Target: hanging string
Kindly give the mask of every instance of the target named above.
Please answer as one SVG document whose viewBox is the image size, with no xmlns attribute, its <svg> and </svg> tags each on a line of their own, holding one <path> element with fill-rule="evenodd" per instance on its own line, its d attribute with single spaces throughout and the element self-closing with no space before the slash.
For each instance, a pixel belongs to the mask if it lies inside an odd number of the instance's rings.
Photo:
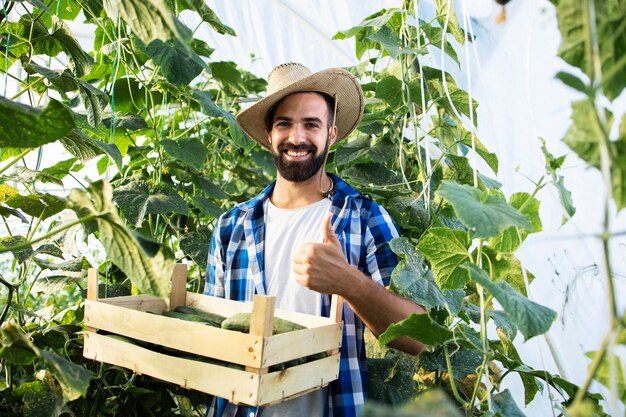
<svg viewBox="0 0 626 417">
<path fill-rule="evenodd" d="M 8 15 L 11 11 L 7 11 L 7 7 L 6 7 L 8 0 L 3 3 L 3 11 L 5 18 L 7 21 L 7 42 L 5 52 L 5 70 L 4 85 L 4 89 L 3 96 L 7 96 L 8 77 L 9 77 L 8 71 L 9 67 L 9 54 L 11 39 L 10 25 L 8 25 Z"/>
</svg>

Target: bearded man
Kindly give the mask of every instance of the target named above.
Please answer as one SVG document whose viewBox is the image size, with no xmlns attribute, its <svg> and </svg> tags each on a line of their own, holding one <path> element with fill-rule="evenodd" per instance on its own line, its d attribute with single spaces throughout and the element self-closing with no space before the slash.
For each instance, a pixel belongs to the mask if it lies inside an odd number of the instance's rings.
<svg viewBox="0 0 626 417">
<path fill-rule="evenodd" d="M 276 296 L 276 308 L 317 315 L 329 315 L 331 293 L 343 297 L 343 331 L 339 377 L 327 387 L 274 406 L 259 408 L 239 407 L 217 398 L 208 409 L 207 416 L 310 416 L 357 417 L 366 399 L 367 373 L 363 333 L 366 325 L 376 337 L 391 324 L 403 320 L 411 314 L 425 312 L 422 307 L 387 291 L 391 274 L 398 260 L 387 243 L 399 235 L 395 224 L 386 210 L 336 176 L 325 172 L 325 162 L 331 145 L 347 137 L 357 126 L 363 114 L 364 98 L 360 85 L 354 76 L 345 70 L 333 68 L 313 73 L 301 64 L 290 63 L 277 66 L 268 76 L 268 95 L 237 115 L 237 122 L 248 135 L 272 153 L 277 170 L 277 179 L 256 197 L 233 208 L 219 218 L 212 237 L 205 294 L 250 302 L 255 294 Z M 393 341 L 390 346 L 417 355 L 424 346 L 404 336 Z"/>
</svg>

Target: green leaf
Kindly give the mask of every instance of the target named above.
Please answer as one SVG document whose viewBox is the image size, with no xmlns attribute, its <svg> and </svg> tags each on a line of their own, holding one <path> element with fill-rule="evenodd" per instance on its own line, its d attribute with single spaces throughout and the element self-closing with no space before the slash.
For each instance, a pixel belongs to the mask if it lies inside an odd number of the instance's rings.
<svg viewBox="0 0 626 417">
<path fill-rule="evenodd" d="M 401 228 L 406 229 L 415 230 L 420 236 L 430 225 L 431 218 L 429 210 L 424 207 L 423 199 L 419 198 L 404 196 L 396 196 L 389 201 L 387 208 L 396 222 Z"/>
<path fill-rule="evenodd" d="M 194 168 L 201 172 L 209 153 L 207 148 L 199 139 L 193 138 L 181 138 L 183 139 L 174 140 L 164 139 L 159 142 L 168 154 Z"/>
<path fill-rule="evenodd" d="M 402 81 L 394 76 L 388 76 L 379 81 L 376 85 L 376 97 L 387 102 L 389 106 L 393 109 L 397 109 L 401 106 L 403 102 L 402 95 Z"/>
<path fill-rule="evenodd" d="M 7 199 L 6 204 L 14 208 L 18 208 L 25 213 L 33 217 L 37 217 L 43 220 L 58 213 L 67 207 L 67 203 L 65 199 L 51 194 L 32 194 L 25 196 L 17 195 Z"/>
<path fill-rule="evenodd" d="M 566 155 L 556 158 L 548 151 L 545 142 L 545 140 L 541 139 L 542 146 L 541 148 L 546 160 L 546 170 L 551 175 L 552 183 L 557 190 L 561 204 L 570 218 L 575 214 L 576 210 L 573 204 L 571 193 L 564 185 L 564 177 L 558 174 L 556 170 L 560 169 L 566 157 Z"/>
<path fill-rule="evenodd" d="M 509 318 L 514 322 L 526 340 L 538 335 L 542 334 L 548 331 L 552 323 L 556 317 L 556 312 L 546 307 L 540 305 L 526 298 L 517 292 L 507 282 L 492 282 L 484 271 L 474 264 L 469 263 L 465 265 L 470 272 L 472 279 L 489 291 L 500 304 Z"/>
<path fill-rule="evenodd" d="M 159 185 L 150 190 L 150 186 L 146 181 L 140 180 L 135 180 L 126 185 L 118 187 L 113 193 L 113 198 L 128 221 L 137 227 L 141 225 L 146 214 L 157 214 L 176 213 L 188 215 L 188 208 L 184 199 L 178 195 L 175 190 L 164 184 Z"/>
<path fill-rule="evenodd" d="M 77 364 L 75 364 L 55 353 L 41 350 L 38 355 L 48 366 L 53 374 L 57 379 L 63 390 L 63 396 L 66 401 L 71 401 L 86 396 L 91 379 L 96 377 L 92 372 Z"/>
<path fill-rule="evenodd" d="M 429 52 L 425 49 L 409 48 L 403 46 L 401 38 L 396 34 L 387 26 L 384 26 L 379 30 L 367 38 L 379 43 L 382 47 L 393 59 L 397 59 L 400 55 L 407 55 L 426 54 Z"/>
<path fill-rule="evenodd" d="M 214 218 L 218 218 L 224 211 L 222 208 L 214 204 L 208 199 L 201 196 L 192 196 L 192 201 L 196 207 L 197 207 L 205 214 Z"/>
<path fill-rule="evenodd" d="M 48 175 L 44 173 L 39 171 L 35 171 L 22 166 L 18 166 L 8 175 L 4 176 L 2 179 L 26 184 L 33 183 L 38 181 L 43 182 L 53 183 L 63 187 L 62 181 L 54 176 Z"/>
<path fill-rule="evenodd" d="M 102 142 L 91 138 L 79 129 L 74 129 L 59 141 L 62 143 L 66 150 L 83 162 L 88 161 L 101 154 L 104 152 L 114 161 L 118 168 L 122 168 L 122 157 L 121 153 L 116 145 Z"/>
<path fill-rule="evenodd" d="M 441 345 L 452 338 L 452 332 L 447 328 L 436 323 L 428 314 L 425 313 L 421 314 L 412 314 L 407 318 L 397 323 L 391 324 L 379 337 L 379 342 L 381 346 L 385 345 L 397 338 L 403 336 L 407 336 L 424 344 L 432 346 Z"/>
<path fill-rule="evenodd" d="M 44 109 L 39 109 L 25 105 L 0 97 L 0 123 L 3 127 L 0 131 L 0 147 L 30 147 L 35 148 L 62 138 L 75 127 L 74 120 L 70 111 L 63 104 L 51 98 L 49 103 Z"/>
<path fill-rule="evenodd" d="M 227 25 L 223 24 L 211 8 L 202 0 L 177 0 L 178 8 L 181 9 L 187 9 L 192 10 L 198 13 L 203 21 L 207 23 L 220 34 L 227 34 L 232 36 L 236 36 L 235 31 Z"/>
<path fill-rule="evenodd" d="M 455 380 L 462 380 L 469 375 L 477 373 L 477 368 L 481 365 L 483 357 L 481 352 L 476 350 L 470 350 L 464 349 L 456 351 L 449 349 L 450 361 L 453 375 Z M 446 361 L 444 349 L 436 349 L 435 352 L 423 352 L 420 356 L 420 366 L 427 371 L 436 371 L 440 373 L 448 373 L 448 369 Z"/>
<path fill-rule="evenodd" d="M 390 288 L 393 292 L 401 296 L 429 309 L 438 307 L 447 308 L 455 315 L 460 311 L 465 292 L 459 289 L 441 291 L 435 282 L 431 272 L 427 267 L 422 256 L 412 244 L 405 238 L 395 238 L 390 243 L 390 247 L 402 260 L 396 267 L 392 274 Z"/>
<path fill-rule="evenodd" d="M 463 417 L 458 408 L 444 391 L 436 389 L 422 391 L 415 399 L 400 406 L 391 406 L 379 404 L 375 402 L 366 402 L 363 411 L 359 416 L 362 417 Z"/>
<path fill-rule="evenodd" d="M 75 76 L 68 70 L 54 70 L 44 67 L 38 65 L 33 62 L 28 62 L 26 55 L 21 56 L 21 62 L 22 66 L 26 72 L 32 75 L 37 74 L 41 75 L 50 82 L 52 88 L 63 93 L 76 90 L 78 87 L 78 82 Z"/>
<path fill-rule="evenodd" d="M 600 363 L 599 367 L 594 375 L 594 380 L 600 383 L 610 389 L 615 385 L 617 389 L 616 393 L 619 395 L 619 400 L 626 404 L 626 382 L 621 361 L 620 356 L 608 350 L 604 355 Z M 596 356 L 598 352 L 587 352 L 586 356 L 593 360 Z"/>
<path fill-rule="evenodd" d="M 46 175 L 56 178 L 61 179 L 68 175 L 72 167 L 76 161 L 76 158 L 72 158 L 59 162 L 48 168 L 45 168 L 40 172 Z"/>
<path fill-rule="evenodd" d="M 602 129 L 594 115 L 595 109 L 592 103 L 588 100 L 581 100 L 572 103 L 572 122 L 563 140 L 578 156 L 592 166 L 596 167 L 600 166 L 599 144 L 603 139 L 603 134 Z"/>
<path fill-rule="evenodd" d="M 0 248 L 9 248 L 28 242 L 26 238 L 18 235 L 12 236 L 0 237 Z M 11 250 L 12 254 L 19 263 L 23 263 L 31 257 L 33 253 L 33 248 L 29 246 L 23 249 L 15 250 Z"/>
<path fill-rule="evenodd" d="M 566 85 L 574 89 L 587 95 L 589 95 L 591 90 L 581 79 L 570 73 L 561 71 L 557 73 L 556 78 L 563 82 Z"/>
<path fill-rule="evenodd" d="M 40 381 L 33 381 L 21 384 L 16 391 L 14 395 L 21 396 L 24 406 L 22 415 L 25 417 L 57 417 L 63 414 L 66 409 L 64 402 L 60 396 L 56 394 L 48 383 Z"/>
<path fill-rule="evenodd" d="M 379 163 L 365 163 L 355 165 L 343 171 L 343 175 L 351 180 L 358 185 L 376 190 L 383 190 L 388 189 L 390 185 L 403 183 L 402 182 L 401 178 L 394 172 L 389 169 L 384 165 Z"/>
<path fill-rule="evenodd" d="M 515 252 L 526 238 L 529 233 L 536 233 L 542 230 L 542 225 L 539 213 L 540 202 L 535 197 L 531 197 L 528 193 L 519 192 L 514 194 L 510 197 L 509 204 L 516 209 L 530 220 L 531 226 L 530 231 L 513 226 L 504 229 L 499 235 L 494 238 L 490 239 L 489 244 L 495 251 L 503 253 L 511 253 Z"/>
<path fill-rule="evenodd" d="M 525 414 L 519 409 L 514 400 L 511 394 L 507 388 L 505 390 L 492 396 L 492 406 L 493 411 L 500 413 L 501 416 L 512 417 L 525 417 Z"/>
<path fill-rule="evenodd" d="M 471 243 L 467 233 L 463 231 L 452 230 L 447 228 L 430 228 L 422 238 L 418 246 L 419 251 L 429 260 L 437 283 L 441 289 L 453 289 L 462 288 L 470 279 L 469 275 L 466 269 L 459 267 L 464 263 L 471 259 L 468 250 Z"/>
<path fill-rule="evenodd" d="M 87 118 L 88 122 L 91 127 L 96 127 L 101 123 L 103 110 L 108 104 L 109 100 L 109 96 L 105 93 L 92 86 L 92 85 L 80 79 L 77 79 L 78 83 L 78 90 L 80 99 L 84 106 L 87 114 Z"/>
<path fill-rule="evenodd" d="M 198 187 L 200 191 L 204 193 L 207 196 L 214 199 L 227 199 L 228 196 L 221 187 L 215 184 L 205 177 L 201 176 L 194 176 L 193 179 L 194 184 Z"/>
<path fill-rule="evenodd" d="M 124 21 L 129 25 L 133 32 L 144 44 L 148 44 L 156 39 L 166 41 L 173 38 L 178 38 L 182 40 L 180 35 L 172 12 L 164 0 L 107 0 L 105 3 L 105 9 L 108 16 L 115 22 L 119 14 Z"/>
<path fill-rule="evenodd" d="M 531 230 L 532 226 L 527 217 L 508 204 L 500 194 L 493 191 L 482 191 L 467 185 L 461 185 L 451 181 L 442 181 L 436 193 L 447 199 L 454 209 L 455 213 L 464 225 L 473 232 L 474 236 L 481 238 L 489 238 L 497 235 L 503 230 L 510 226 L 515 226 Z"/>
<path fill-rule="evenodd" d="M 611 101 L 620 95 L 626 86 L 626 28 L 623 23 L 626 19 L 626 8 L 623 0 L 614 0 L 594 3 L 595 8 L 594 12 L 597 41 L 598 39 L 599 57 L 594 50 L 594 58 L 599 59 L 603 92 Z M 589 24 L 586 18 L 590 13 L 584 10 L 585 4 L 576 0 L 553 0 L 556 6 L 556 13 L 562 38 L 558 54 L 568 63 L 579 68 L 590 78 L 594 78 L 594 64 L 591 54 L 592 49 Z"/>
<path fill-rule="evenodd" d="M 437 20 L 442 28 L 447 25 L 447 30 L 452 34 L 454 38 L 459 44 L 463 45 L 465 41 L 465 36 L 464 32 L 459 24 L 455 11 L 455 7 L 454 7 L 446 0 L 436 0 L 437 16 Z"/>
<path fill-rule="evenodd" d="M 181 238 L 180 243 L 180 249 L 187 255 L 191 257 L 202 270 L 205 270 L 207 266 L 207 256 L 209 252 L 212 233 L 210 229 L 202 227 L 196 230 L 196 231 L 184 234 Z"/>
<path fill-rule="evenodd" d="M 34 259 L 35 263 L 42 269 L 59 270 L 63 271 L 76 272 L 80 272 L 85 270 L 90 267 L 89 263 L 87 262 L 85 258 L 81 256 L 76 258 L 65 261 L 66 262 L 56 263 L 51 262 L 35 257 Z"/>
<path fill-rule="evenodd" d="M 64 21 L 53 15 L 52 18 L 52 32 L 50 36 L 59 42 L 62 46 L 69 58 L 70 68 L 77 77 L 81 77 L 89 72 L 91 65 L 95 60 L 84 51 L 83 51 L 79 43 L 72 33 L 70 29 Z"/>
<path fill-rule="evenodd" d="M 110 260 L 122 270 L 140 292 L 164 297 L 168 297 L 170 279 L 175 263 L 174 257 L 166 247 L 133 233 L 119 216 L 113 205 L 113 192 L 110 185 L 102 180 L 90 185 L 87 192 L 75 189 L 71 191 L 69 198 L 72 208 L 79 217 L 87 215 L 95 216 L 98 226 L 100 239 Z"/>
<path fill-rule="evenodd" d="M 47 243 L 41 245 L 37 248 L 34 250 L 33 254 L 41 254 L 39 253 L 50 255 L 55 257 L 62 258 L 64 253 L 62 249 L 56 244 L 52 243 Z"/>
<path fill-rule="evenodd" d="M 383 358 L 367 358 L 368 380 L 368 401 L 374 401 L 394 405 L 400 405 L 415 396 L 417 392 L 417 387 L 413 377 L 415 373 L 415 360 L 407 355 L 399 353 L 394 355 L 389 355 Z"/>
<path fill-rule="evenodd" d="M 196 52 L 188 46 L 177 39 L 165 41 L 159 39 L 155 39 L 146 46 L 139 44 L 139 49 L 146 54 L 160 67 L 160 71 L 167 80 L 173 84 L 181 86 L 187 85 L 201 73 L 204 68 L 208 68 L 204 62 Z"/>
<path fill-rule="evenodd" d="M 443 44 L 445 53 L 455 62 L 460 66 L 460 62 L 456 51 L 447 38 L 443 36 L 443 31 L 442 27 L 434 26 L 429 23 L 420 20 L 420 29 L 425 33 L 428 40 L 431 45 L 441 49 L 443 39 Z"/>
<path fill-rule="evenodd" d="M 464 134 L 459 136 L 460 142 L 468 148 L 466 149 L 472 149 L 472 139 L 473 141 L 473 146 L 476 152 L 489 166 L 493 171 L 497 175 L 499 167 L 499 162 L 496 154 L 489 151 L 475 135 L 473 138 L 471 134 Z"/>
<path fill-rule="evenodd" d="M 46 11 L 46 12 L 51 13 L 51 12 L 47 5 L 40 0 L 17 0 L 17 2 L 22 2 L 24 1 L 36 7 Z"/>
<path fill-rule="evenodd" d="M 133 131 L 138 130 L 146 129 L 149 127 L 144 118 L 139 115 L 130 113 L 131 114 L 118 114 L 113 117 L 103 119 L 103 123 L 107 128 L 111 128 L 111 121 L 114 120 L 114 124 L 116 128 L 120 128 Z"/>
</svg>

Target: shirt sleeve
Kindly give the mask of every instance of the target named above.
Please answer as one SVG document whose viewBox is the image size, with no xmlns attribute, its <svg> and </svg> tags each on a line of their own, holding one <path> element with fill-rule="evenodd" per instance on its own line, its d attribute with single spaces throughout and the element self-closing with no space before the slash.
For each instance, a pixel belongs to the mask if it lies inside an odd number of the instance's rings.
<svg viewBox="0 0 626 417">
<path fill-rule="evenodd" d="M 389 243 L 392 239 L 399 237 L 399 231 L 393 219 L 387 210 L 373 202 L 370 212 L 366 229 L 364 242 L 366 246 L 366 273 L 376 282 L 386 287 L 390 284 L 391 275 L 398 262 L 397 256 L 391 249 Z"/>
</svg>

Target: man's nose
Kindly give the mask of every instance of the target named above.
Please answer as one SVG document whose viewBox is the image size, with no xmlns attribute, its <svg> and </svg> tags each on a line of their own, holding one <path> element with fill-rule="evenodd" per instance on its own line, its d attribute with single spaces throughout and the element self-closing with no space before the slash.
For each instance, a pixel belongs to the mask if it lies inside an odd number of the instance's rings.
<svg viewBox="0 0 626 417">
<path fill-rule="evenodd" d="M 299 123 L 294 123 L 292 126 L 289 137 L 290 141 L 294 143 L 301 143 L 306 141 L 306 139 L 305 130 L 303 125 Z"/>
</svg>

